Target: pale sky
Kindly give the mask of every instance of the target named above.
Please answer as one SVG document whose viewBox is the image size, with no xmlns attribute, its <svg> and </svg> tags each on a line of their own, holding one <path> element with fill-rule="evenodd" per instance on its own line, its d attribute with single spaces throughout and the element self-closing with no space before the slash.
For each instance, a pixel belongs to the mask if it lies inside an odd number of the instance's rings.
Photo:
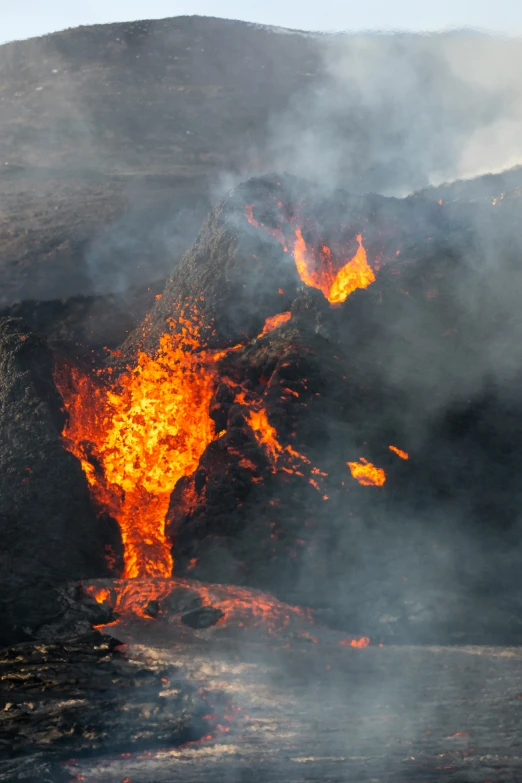
<svg viewBox="0 0 522 783">
<path fill-rule="evenodd" d="M 81 25 L 198 14 L 308 30 L 334 31 L 349 30 L 434 30 L 468 27 L 517 35 L 522 34 L 522 0 L 282 0 L 71 0 L 0 0 L 0 42 L 26 38 Z"/>
</svg>

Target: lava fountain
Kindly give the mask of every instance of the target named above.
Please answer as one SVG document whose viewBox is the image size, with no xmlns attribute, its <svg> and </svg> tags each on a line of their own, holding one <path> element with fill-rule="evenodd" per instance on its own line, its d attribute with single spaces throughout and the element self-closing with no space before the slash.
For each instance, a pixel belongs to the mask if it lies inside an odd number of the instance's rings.
<svg viewBox="0 0 522 783">
<path fill-rule="evenodd" d="M 179 319 L 176 332 L 172 329 L 161 337 L 159 349 L 153 357 L 140 351 L 135 364 L 114 379 L 111 367 L 93 376 L 84 374 L 75 368 L 64 367 L 57 369 L 56 378 L 69 417 L 63 433 L 65 446 L 80 459 L 94 500 L 100 510 L 113 516 L 119 524 L 124 548 L 124 578 L 167 577 L 173 573 L 170 544 L 165 535 L 165 519 L 171 494 L 178 480 L 194 472 L 205 449 L 215 436 L 214 425 L 209 413 L 215 378 L 215 357 L 202 346 L 197 316 L 193 312 L 190 317 Z"/>
<path fill-rule="evenodd" d="M 330 248 L 325 245 L 319 250 L 319 259 L 307 249 L 301 230 L 297 227 L 294 249 L 294 258 L 299 276 L 306 285 L 321 290 L 328 301 L 333 305 L 343 303 L 352 292 L 359 288 L 366 288 L 376 280 L 375 275 L 368 263 L 365 249 L 362 243 L 362 237 L 359 233 L 356 238 L 359 246 L 355 255 L 336 272 L 334 267 Z"/>
<path fill-rule="evenodd" d="M 357 234 L 358 249 L 353 257 L 343 263 L 336 259 L 329 246 L 324 244 L 317 251 L 308 247 L 300 227 L 296 227 L 293 248 L 293 256 L 297 271 L 302 282 L 306 285 L 320 290 L 332 306 L 342 304 L 357 288 L 366 288 L 376 280 L 375 274 L 368 262 L 361 234 Z M 281 228 L 271 228 L 254 218 L 253 205 L 246 205 L 246 218 L 249 223 L 259 230 L 264 230 L 281 243 L 286 253 L 292 243 L 286 239 L 285 234 Z"/>
</svg>

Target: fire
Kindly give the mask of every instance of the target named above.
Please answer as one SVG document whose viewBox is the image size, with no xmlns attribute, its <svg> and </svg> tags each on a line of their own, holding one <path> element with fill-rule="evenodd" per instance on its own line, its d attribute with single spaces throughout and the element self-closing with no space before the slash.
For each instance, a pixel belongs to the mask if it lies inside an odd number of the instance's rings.
<svg viewBox="0 0 522 783">
<path fill-rule="evenodd" d="M 362 485 L 367 486 L 382 486 L 386 480 L 386 475 L 384 470 L 376 467 L 365 459 L 361 458 L 360 462 L 346 462 L 349 468 L 353 477 Z"/>
<path fill-rule="evenodd" d="M 258 335 L 258 339 L 259 338 L 278 328 L 278 327 L 287 322 L 291 319 L 291 311 L 287 311 L 267 318 L 264 325 L 262 332 Z"/>
<path fill-rule="evenodd" d="M 116 518 L 120 527 L 124 549 L 124 576 L 131 579 L 140 576 L 171 576 L 173 566 L 169 542 L 165 535 L 165 518 L 174 486 L 180 478 L 194 472 L 205 448 L 215 436 L 213 422 L 209 415 L 209 406 L 214 387 L 215 370 L 213 357 L 202 350 L 197 318 L 186 319 L 182 316 L 178 321 L 179 332 L 163 334 L 156 356 L 140 352 L 136 363 L 110 384 L 106 377 L 90 378 L 72 370 L 69 384 L 60 371 L 56 377 L 70 418 L 63 433 L 66 447 L 80 459 L 94 498 L 101 510 Z"/>
<path fill-rule="evenodd" d="M 387 448 L 393 452 L 397 454 L 400 458 L 404 460 L 408 460 L 410 458 L 409 457 L 408 453 L 396 447 L 396 446 L 391 445 Z"/>
</svg>

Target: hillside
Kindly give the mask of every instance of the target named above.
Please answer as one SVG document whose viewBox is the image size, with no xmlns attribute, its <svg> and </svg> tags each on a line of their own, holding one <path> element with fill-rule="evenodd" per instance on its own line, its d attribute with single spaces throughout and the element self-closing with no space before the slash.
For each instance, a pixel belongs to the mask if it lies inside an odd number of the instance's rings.
<svg viewBox="0 0 522 783">
<path fill-rule="evenodd" d="M 19 298 L 49 298 L 144 283 L 166 275 L 175 256 L 191 242 L 209 205 L 209 188 L 221 173 L 256 163 L 245 160 L 256 145 L 262 145 L 269 115 L 286 107 L 291 95 L 310 82 L 320 63 L 315 37 L 287 34 L 242 23 L 194 17 L 84 27 L 0 47 L 0 187 L 1 305 Z M 191 214 L 181 214 L 181 225 L 171 225 L 183 208 Z M 106 262 L 117 267 L 113 275 L 106 268 Z M 107 237 L 103 232 L 107 226 L 116 226 Z"/>
<path fill-rule="evenodd" d="M 389 192 L 390 183 L 422 189 L 434 164 L 453 173 L 461 151 L 456 141 L 506 109 L 500 98 L 490 112 L 488 95 L 475 90 L 472 103 L 449 67 L 459 35 L 434 37 L 317 35 L 207 17 L 177 17 L 171 19 L 82 27 L 0 47 L 0 309 L 22 299 L 40 300 L 116 292 L 165 280 L 183 251 L 192 244 L 204 216 L 227 188 L 252 175 L 285 170 L 317 182 L 357 191 Z M 509 46 L 518 57 L 519 44 L 462 35 L 469 62 L 486 62 L 486 56 L 498 59 Z M 409 93 L 401 94 L 401 72 L 389 75 L 390 63 L 417 75 Z M 448 198 L 473 196 L 475 184 L 451 187 Z M 484 196 L 497 198 L 504 184 L 495 178 L 485 184 Z M 517 188 L 521 173 L 515 170 L 508 189 Z M 428 196 L 445 199 L 447 189 L 429 191 Z"/>
</svg>

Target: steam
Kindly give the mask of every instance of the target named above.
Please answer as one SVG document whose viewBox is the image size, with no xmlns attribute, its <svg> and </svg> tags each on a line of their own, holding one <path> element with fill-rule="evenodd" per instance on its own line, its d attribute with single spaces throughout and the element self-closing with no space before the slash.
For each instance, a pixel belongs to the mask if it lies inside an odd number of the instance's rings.
<svg viewBox="0 0 522 783">
<path fill-rule="evenodd" d="M 317 39 L 321 65 L 311 74 L 308 87 L 290 96 L 286 110 L 272 115 L 267 123 L 267 140 L 264 148 L 252 148 L 249 159 L 262 162 L 266 170 L 285 171 L 304 177 L 329 189 L 341 187 L 353 192 L 374 192 L 401 197 L 412 191 L 460 178 L 471 178 L 487 172 L 498 172 L 522 162 L 519 139 L 522 131 L 522 85 L 517 77 L 522 63 L 522 43 L 518 40 L 475 34 L 450 34 L 419 35 L 400 33 L 334 36 Z M 246 166 L 239 177 L 229 173 L 222 176 L 222 186 L 226 187 L 257 172 Z"/>
</svg>

